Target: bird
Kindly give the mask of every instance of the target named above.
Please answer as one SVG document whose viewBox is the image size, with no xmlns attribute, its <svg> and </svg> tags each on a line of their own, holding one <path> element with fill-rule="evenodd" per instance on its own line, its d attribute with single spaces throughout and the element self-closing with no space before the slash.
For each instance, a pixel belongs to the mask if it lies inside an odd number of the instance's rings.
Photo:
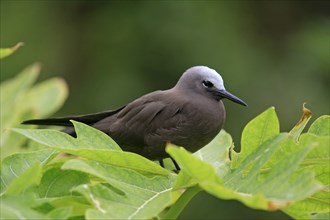
<svg viewBox="0 0 330 220">
<path fill-rule="evenodd" d="M 160 90 L 149 93 L 140 97 L 126 105 L 115 110 L 111 110 L 92 114 L 65 117 L 42 119 L 33 119 L 22 122 L 22 124 L 49 125 L 65 126 L 64 132 L 75 137 L 75 131 L 71 122 L 73 120 L 84 123 L 109 135 L 123 150 L 139 154 L 151 160 L 158 160 L 163 167 L 163 159 L 169 157 L 165 150 L 167 144 L 172 144 L 180 146 L 193 153 L 197 151 L 209 143 L 220 131 L 223 127 L 225 121 L 226 115 L 223 99 L 227 99 L 244 106 L 247 106 L 246 102 L 227 91 L 224 86 L 224 82 L 220 74 L 216 71 L 206 66 L 195 66 L 186 70 L 173 88 L 166 90 Z M 177 169 L 180 169 L 176 162 L 172 159 Z"/>
</svg>

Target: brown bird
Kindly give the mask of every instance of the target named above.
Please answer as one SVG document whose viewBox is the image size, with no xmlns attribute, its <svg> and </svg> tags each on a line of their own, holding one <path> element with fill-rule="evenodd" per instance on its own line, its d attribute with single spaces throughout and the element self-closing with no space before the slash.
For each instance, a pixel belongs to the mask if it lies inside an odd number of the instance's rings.
<svg viewBox="0 0 330 220">
<path fill-rule="evenodd" d="M 205 66 L 195 66 L 185 71 L 175 86 L 168 90 L 151 92 L 118 109 L 87 115 L 57 118 L 41 119 L 24 121 L 23 124 L 56 125 L 70 127 L 63 131 L 69 134 L 75 136 L 75 132 L 70 121 L 71 120 L 82 122 L 102 131 L 110 136 L 119 144 L 123 150 L 133 152 L 152 160 L 159 160 L 162 166 L 162 159 L 170 156 L 165 151 L 165 147 L 168 142 L 183 147 L 192 152 L 195 152 L 207 144 L 219 133 L 223 126 L 225 119 L 225 110 L 222 99 L 225 98 L 242 105 L 247 106 L 245 102 L 225 90 L 223 79 L 216 71 Z"/>
</svg>

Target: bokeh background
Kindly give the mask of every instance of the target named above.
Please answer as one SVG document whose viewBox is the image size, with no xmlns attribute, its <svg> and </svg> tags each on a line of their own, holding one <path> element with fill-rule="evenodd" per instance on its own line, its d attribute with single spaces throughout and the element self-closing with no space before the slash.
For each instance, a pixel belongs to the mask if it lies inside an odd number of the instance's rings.
<svg viewBox="0 0 330 220">
<path fill-rule="evenodd" d="M 290 130 L 299 119 L 303 103 L 312 110 L 315 119 L 321 115 L 329 114 L 329 48 L 329 23 L 329 1 L 141 1 L 17 1 L 1 0 L 0 47 L 10 47 L 21 41 L 26 45 L 13 56 L 1 61 L 1 81 L 13 77 L 23 68 L 37 61 L 41 63 L 43 68 L 39 81 L 52 77 L 63 77 L 69 85 L 70 93 L 68 100 L 56 116 L 81 114 L 117 108 L 148 92 L 159 89 L 167 89 L 173 86 L 184 71 L 193 65 L 206 65 L 215 69 L 222 74 L 227 90 L 249 103 L 248 109 L 226 100 L 227 122 L 224 128 L 232 135 L 238 149 L 241 132 L 247 122 L 270 106 L 275 106 L 280 120 L 282 132 Z M 204 193 L 199 193 L 188 206 L 179 219 L 290 219 L 280 211 L 271 213 L 249 209 L 235 201 L 225 201 L 214 198 Z"/>
</svg>

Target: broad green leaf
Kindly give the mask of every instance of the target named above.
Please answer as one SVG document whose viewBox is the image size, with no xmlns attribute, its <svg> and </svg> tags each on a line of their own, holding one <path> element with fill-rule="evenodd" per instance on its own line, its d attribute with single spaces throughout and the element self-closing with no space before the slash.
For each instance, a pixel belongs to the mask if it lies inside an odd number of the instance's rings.
<svg viewBox="0 0 330 220">
<path fill-rule="evenodd" d="M 26 138 L 15 133 L 8 132 L 8 129 L 15 127 L 23 127 L 19 125 L 22 121 L 28 118 L 39 117 L 44 117 L 56 111 L 63 103 L 67 96 L 67 87 L 64 81 L 59 79 L 51 79 L 38 84 L 34 87 L 32 87 L 33 83 L 35 82 L 40 71 L 40 64 L 35 64 L 22 71 L 18 76 L 13 79 L 3 82 L 0 87 L 1 93 L 0 105 L 1 107 L 1 118 L 0 122 L 1 132 L 1 158 L 22 150 L 21 146 Z M 28 128 L 32 127 L 24 125 Z"/>
<path fill-rule="evenodd" d="M 171 192 L 173 181 L 174 181 L 173 176 L 159 176 L 147 177 L 133 170 L 119 167 L 94 161 L 86 161 L 74 159 L 65 163 L 62 168 L 84 172 L 100 178 L 107 182 L 109 184 L 94 184 L 90 185 L 86 184 L 80 186 L 75 189 L 82 194 L 94 205 L 95 209 L 91 209 L 87 210 L 86 217 L 88 219 L 108 219 L 112 218 L 119 219 L 147 219 L 155 216 L 167 206 L 171 200 Z"/>
<path fill-rule="evenodd" d="M 193 186 L 197 185 L 197 181 L 192 178 L 185 170 L 181 170 L 179 173 L 173 186 L 173 190 L 176 190 L 188 188 Z"/>
<path fill-rule="evenodd" d="M 81 216 L 85 214 L 86 209 L 91 208 L 91 206 L 87 200 L 83 196 L 71 195 L 69 196 L 52 197 L 44 198 L 39 198 L 36 200 L 40 203 L 45 203 L 49 204 L 53 207 L 58 208 L 63 208 L 72 207 L 71 216 Z"/>
<path fill-rule="evenodd" d="M 12 130 L 25 136 L 37 142 L 50 147 L 58 149 L 68 149 L 72 150 L 89 149 L 103 149 L 117 151 L 121 151 L 120 147 L 106 134 L 96 129 L 94 129 L 82 123 L 73 121 L 77 136 L 77 139 L 63 132 L 55 130 L 47 129 L 12 129 Z"/>
<path fill-rule="evenodd" d="M 50 150 L 46 149 L 48 150 L 43 150 L 27 153 L 20 153 L 9 156 L 4 159 L 1 164 L 1 195 L 4 194 L 7 189 L 8 186 L 17 178 L 32 166 L 37 163 L 37 164 L 44 165 L 51 159 L 55 156 L 55 152 L 54 150 Z"/>
<path fill-rule="evenodd" d="M 295 144 L 289 139 L 283 143 L 261 170 L 263 174 L 268 174 L 272 167 L 277 167 L 276 162 L 285 157 L 290 157 L 290 154 L 294 154 L 297 149 L 298 145 L 305 146 L 311 146 L 312 148 L 300 165 L 296 172 L 298 174 L 309 171 L 309 172 L 313 171 L 316 179 L 325 185 L 329 185 L 330 167 L 329 168 L 330 154 L 329 144 L 330 142 L 329 137 L 319 137 L 313 134 L 307 133 L 308 134 L 303 134 L 299 137 L 302 130 L 309 118 L 303 116 L 301 122 L 303 123 L 298 123 L 301 129 L 296 129 L 297 133 L 294 138 L 299 139 L 299 142 Z M 284 209 L 285 212 L 296 219 L 309 219 L 310 213 L 320 213 L 329 211 L 330 203 L 330 196 L 329 192 L 323 190 L 302 201 L 298 201 L 289 207 Z M 322 122 L 322 119 L 326 121 L 326 117 L 322 116 L 314 122 L 319 125 L 318 130 L 322 131 L 324 126 L 328 126 L 327 123 Z"/>
<path fill-rule="evenodd" d="M 329 190 L 329 132 L 324 129 L 327 125 L 328 118 L 317 119 L 307 133 L 301 135 L 302 129 L 306 124 L 306 119 L 288 134 L 279 132 L 278 120 L 274 109 L 270 108 L 250 122 L 246 128 L 254 130 L 255 134 L 248 130 L 241 136 L 245 138 L 241 153 L 234 153 L 233 148 L 233 142 L 229 134 L 223 131 L 207 146 L 194 154 L 190 154 L 182 148 L 170 146 L 166 149 L 174 159 L 178 162 L 182 169 L 179 175 L 172 174 L 155 163 L 133 153 L 123 152 L 120 148 L 112 139 L 102 132 L 78 122 L 73 122 L 77 135 L 76 139 L 62 132 L 51 130 L 13 129 L 17 132 L 49 148 L 79 156 L 79 159 L 67 159 L 62 168 L 63 160 L 49 164 L 43 168 L 43 176 L 39 186 L 35 192 L 41 197 L 27 206 L 26 212 L 38 210 L 45 214 L 44 218 L 63 219 L 85 215 L 85 219 L 149 219 L 157 216 L 162 217 L 175 218 L 190 199 L 197 193 L 193 189 L 202 189 L 215 196 L 224 199 L 236 199 L 253 208 L 268 210 L 274 210 L 281 209 L 292 217 L 299 219 L 321 218 L 328 215 L 330 205 Z M 187 192 L 180 197 L 167 214 L 163 210 L 178 198 L 174 195 L 182 193 L 182 188 L 188 188 Z M 42 209 L 30 209 L 35 204 L 45 204 Z M 12 182 L 21 182 L 18 176 Z M 28 185 L 36 182 L 31 180 Z M 26 174 L 22 171 L 20 177 Z M 5 210 L 9 215 L 14 214 Z M 163 211 L 164 215 L 158 215 Z"/>
<path fill-rule="evenodd" d="M 22 111 L 21 108 L 22 103 L 24 103 L 24 96 L 28 90 L 36 80 L 39 74 L 40 70 L 40 64 L 35 64 L 25 69 L 17 76 L 13 79 L 5 81 L 6 82 L 1 83 L 0 90 L 1 100 L 0 98 L 1 114 L 1 129 L 10 128 L 20 119 L 20 115 Z M 1 141 L 1 147 L 4 141 L 2 136 Z"/>
<path fill-rule="evenodd" d="M 321 189 L 321 185 L 316 182 L 311 171 L 306 171 L 296 174 L 300 164 L 304 158 L 315 145 L 311 144 L 297 145 L 288 134 L 278 134 L 278 126 L 267 125 L 268 121 L 278 122 L 274 109 L 270 109 L 251 121 L 246 128 L 254 130 L 254 135 L 260 142 L 250 141 L 245 141 L 245 144 L 250 143 L 250 149 L 246 152 L 243 147 L 241 154 L 234 153 L 235 159 L 230 163 L 235 163 L 231 170 L 227 169 L 220 175 L 217 167 L 211 166 L 211 163 L 206 160 L 200 160 L 192 155 L 188 154 L 184 149 L 170 148 L 167 149 L 168 153 L 178 162 L 185 172 L 191 176 L 204 190 L 214 195 L 224 199 L 238 199 L 250 207 L 269 210 L 277 209 L 288 206 L 292 202 L 301 200 L 313 194 Z M 277 158 L 272 167 L 266 167 L 269 161 L 280 149 L 284 149 L 284 146 L 289 147 L 290 151 L 279 158 Z M 242 138 L 248 138 L 253 139 L 252 133 L 246 131 Z M 218 156 L 219 160 L 226 161 L 226 157 L 222 156 Z M 231 146 L 228 138 L 228 145 L 223 149 L 227 149 Z M 265 167 L 268 169 L 266 173 L 262 172 Z M 271 131 L 264 131 L 269 127 Z M 264 129 L 256 128 L 260 126 Z"/>
<path fill-rule="evenodd" d="M 330 136 L 330 117 L 329 115 L 325 115 L 320 117 L 316 120 L 314 122 L 311 126 L 308 131 L 308 133 L 311 133 L 320 136 Z"/>
<path fill-rule="evenodd" d="M 35 203 L 34 200 L 32 193 L 31 195 L 10 196 L 11 197 L 5 196 L 1 197 L 1 201 L 0 208 L 1 206 L 0 215 L 1 219 L 18 219 L 22 220 L 41 219 L 47 219 L 46 215 L 39 212 L 32 208 Z"/>
<path fill-rule="evenodd" d="M 38 163 L 36 163 L 29 168 L 27 169 L 15 179 L 13 180 L 7 188 L 6 193 L 6 195 L 10 195 L 17 194 L 24 191 L 26 189 L 33 185 L 35 185 L 40 181 L 41 177 L 42 174 L 40 173 L 42 172 L 41 167 Z"/>
<path fill-rule="evenodd" d="M 290 138 L 281 144 L 280 148 L 274 153 L 270 159 L 263 168 L 263 171 L 266 172 L 274 166 L 277 161 L 295 151 L 297 147 L 296 147 L 299 143 L 298 140 L 302 131 L 311 117 L 311 113 L 308 109 L 304 108 L 303 114 L 300 120 L 295 127 L 291 130 L 289 134 L 293 137 L 297 144 L 293 144 Z M 326 155 L 330 155 L 326 152 L 328 148 L 325 145 L 330 142 L 325 139 L 323 140 L 315 136 L 308 138 L 308 142 L 305 141 L 306 134 L 302 134 L 302 142 L 299 144 L 314 146 L 314 147 L 304 160 L 301 165 L 302 166 L 310 164 L 311 161 L 308 162 L 308 158 L 312 156 L 317 161 L 313 161 L 318 163 L 327 161 L 330 158 L 322 158 Z M 320 144 L 323 147 L 319 147 Z M 315 169 L 312 170 L 316 171 Z"/>
<path fill-rule="evenodd" d="M 310 217 L 312 220 L 326 220 L 330 219 L 330 212 L 325 212 L 327 213 L 323 213 L 311 214 Z"/>
<path fill-rule="evenodd" d="M 89 182 L 89 180 L 88 176 L 84 173 L 71 170 L 61 170 L 60 167 L 55 167 L 48 169 L 44 174 L 38 187 L 38 193 L 40 198 L 48 198 L 66 196 L 72 195 L 72 193 L 71 189 L 79 185 L 84 184 Z"/>
<path fill-rule="evenodd" d="M 230 150 L 233 146 L 233 142 L 231 136 L 223 130 L 221 130 L 219 134 L 207 145 L 198 151 L 194 153 L 200 160 L 206 161 L 214 167 L 215 167 L 219 175 L 222 176 L 229 171 L 230 167 L 230 163 L 229 152 Z"/>
<path fill-rule="evenodd" d="M 325 186 L 321 191 L 302 201 L 297 202 L 289 207 L 284 209 L 284 212 L 297 219 L 310 219 L 315 216 L 319 214 L 326 213 L 330 213 L 330 192 L 329 188 L 330 184 L 330 147 L 329 149 L 330 137 L 328 136 L 317 136 L 311 132 L 302 135 L 299 139 L 299 144 L 305 145 L 309 145 L 314 146 L 313 148 L 305 158 L 302 162 L 300 166 L 300 172 L 308 170 L 314 171 L 316 179 L 324 184 Z M 322 131 L 324 126 L 328 126 L 325 124 L 321 125 L 320 120 L 318 118 L 315 122 L 322 126 L 320 126 L 317 130 Z"/>
<path fill-rule="evenodd" d="M 35 141 L 57 150 L 105 163 L 112 164 L 118 166 L 129 168 L 142 172 L 164 175 L 168 175 L 169 171 L 161 167 L 155 163 L 139 155 L 128 152 L 123 152 L 120 148 L 109 136 L 102 132 L 89 126 L 85 125 L 82 123 L 73 121 L 74 126 L 77 134 L 77 138 L 74 138 L 60 131 L 44 129 L 13 129 L 14 131 L 24 135 L 29 138 Z"/>
<path fill-rule="evenodd" d="M 48 213 L 47 216 L 49 219 L 58 220 L 65 220 L 69 218 L 72 212 L 73 207 L 65 207 L 61 208 L 57 208 Z"/>
<path fill-rule="evenodd" d="M 329 212 L 330 207 L 329 188 L 329 162 L 330 160 L 329 137 L 319 137 L 314 134 L 304 134 L 299 138 L 299 142 L 295 142 L 293 138 L 286 134 L 279 134 L 265 142 L 245 154 L 232 152 L 233 160 L 236 164 L 232 169 L 224 172 L 225 175 L 219 175 L 215 166 L 213 172 L 210 166 L 213 162 L 209 162 L 208 160 L 201 161 L 189 154 L 184 149 L 168 148 L 167 150 L 183 169 L 183 175 L 179 174 L 176 185 L 191 186 L 197 183 L 205 190 L 209 193 L 224 199 L 237 199 L 251 207 L 272 210 L 282 208 L 288 214 L 297 219 L 309 219 L 313 216 L 320 214 Z M 311 129 L 312 133 L 327 135 L 329 131 L 323 127 L 328 128 L 327 117 L 321 117 L 321 119 L 316 120 Z M 299 129 L 293 130 L 297 140 L 309 117 L 307 117 L 299 124 Z M 226 157 L 217 157 L 223 161 Z M 315 180 L 322 182 L 326 187 L 325 187 Z M 253 121 L 258 121 L 259 116 Z M 205 173 L 210 175 L 206 177 Z M 199 158 L 203 160 L 203 156 Z"/>
<path fill-rule="evenodd" d="M 312 112 L 308 109 L 303 106 L 303 116 L 302 114 L 301 118 L 295 126 L 290 132 L 290 134 L 297 142 L 298 140 L 298 139 L 303 130 L 310 119 L 312 115 Z"/>
<path fill-rule="evenodd" d="M 330 141 L 330 136 L 317 136 L 313 134 L 307 133 L 300 136 L 299 144 L 304 145 L 310 145 L 315 147 L 309 152 L 309 153 L 303 161 L 301 165 L 302 168 L 314 170 L 317 175 L 316 178 L 320 181 L 326 185 L 330 185 L 330 162 L 329 164 L 330 158 L 330 149 L 329 145 Z M 324 170 L 328 172 L 323 173 L 318 172 L 318 169 Z"/>
<path fill-rule="evenodd" d="M 241 144 L 242 152 L 241 150 L 242 156 L 241 154 L 242 157 L 249 154 L 250 153 L 256 148 L 269 139 L 279 134 L 279 122 L 274 107 L 271 107 L 264 112 L 259 115 L 248 123 L 243 130 Z"/>
<path fill-rule="evenodd" d="M 219 134 L 207 145 L 198 151 L 193 154 L 202 161 L 206 161 L 214 167 L 219 175 L 222 176 L 228 172 L 230 168 L 230 164 L 229 153 L 231 147 L 233 147 L 232 137 L 222 129 Z M 181 170 L 176 179 L 173 189 L 175 190 L 192 186 L 197 184 L 197 182 L 191 178 L 189 174 L 187 174 L 185 170 Z M 168 145 L 169 147 L 172 145 Z"/>
<path fill-rule="evenodd" d="M 17 43 L 14 47 L 10 48 L 0 48 L 0 59 L 4 58 L 12 54 L 13 53 L 19 48 L 24 45 L 22 42 Z"/>
<path fill-rule="evenodd" d="M 266 141 L 275 136 L 279 134 L 279 122 L 274 107 L 271 107 L 264 112 L 259 115 L 248 123 L 243 130 L 241 142 L 241 152 L 239 153 L 240 157 L 233 149 L 231 153 L 232 158 L 232 162 L 231 164 L 232 168 L 236 168 L 243 161 L 240 161 L 252 152 L 259 146 Z"/>
<path fill-rule="evenodd" d="M 26 111 L 33 111 L 33 113 L 39 117 L 44 117 L 52 114 L 62 106 L 68 95 L 68 89 L 66 84 L 64 80 L 60 78 L 54 78 L 47 80 L 37 84 L 30 89 L 25 95 L 24 100 L 21 107 L 26 109 Z"/>
<path fill-rule="evenodd" d="M 263 206 L 265 202 L 265 198 L 262 195 L 258 194 L 254 197 L 251 197 L 251 195 L 242 193 L 242 195 L 240 195 L 233 190 L 224 186 L 223 184 L 223 180 L 221 180 L 213 166 L 207 163 L 200 160 L 194 156 L 188 153 L 184 148 L 168 147 L 167 152 L 178 162 L 182 169 L 186 171 L 199 185 L 202 188 L 209 193 L 218 197 L 225 199 L 239 199 L 246 204 L 251 203 L 251 206 L 257 207 Z"/>
<path fill-rule="evenodd" d="M 261 169 L 271 157 L 289 137 L 287 134 L 279 134 L 258 146 L 254 151 L 242 158 L 238 158 L 238 161 L 241 161 L 237 168 L 230 171 L 222 178 L 213 167 L 206 161 L 202 161 L 186 152 L 183 148 L 177 148 L 171 147 L 166 150 L 192 178 L 197 181 L 202 188 L 211 194 L 220 198 L 227 199 L 237 199 L 250 207 L 268 210 L 273 210 L 285 207 L 294 201 L 301 200 L 312 195 L 316 192 L 321 189 L 321 185 L 315 181 L 311 172 L 305 171 L 296 176 L 295 172 L 298 168 L 300 163 L 312 148 L 312 146 L 298 145 L 295 151 L 279 160 L 266 175 L 261 175 Z"/>
<path fill-rule="evenodd" d="M 315 194 L 309 198 L 305 199 L 305 200 L 294 203 L 288 207 L 281 210 L 283 211 L 287 214 L 295 219 L 313 219 L 314 214 L 315 215 L 328 213 L 330 212 L 329 199 L 329 191 L 319 192 Z"/>
<path fill-rule="evenodd" d="M 26 147 L 27 146 L 23 146 L 27 139 L 23 136 L 16 133 L 10 132 L 10 127 L 22 127 L 22 125 L 17 125 L 17 123 L 19 123 L 25 119 L 28 118 L 33 118 L 36 116 L 31 113 L 33 112 L 26 112 L 21 114 L 19 113 L 13 117 L 16 117 L 15 122 L 16 120 L 16 122 L 1 131 L 1 147 L 0 145 L 1 152 L 0 159 L 2 159 L 6 157 L 15 153 L 23 152 L 27 152 L 31 150 Z M 31 126 L 26 126 L 29 127 L 33 127 Z"/>
</svg>

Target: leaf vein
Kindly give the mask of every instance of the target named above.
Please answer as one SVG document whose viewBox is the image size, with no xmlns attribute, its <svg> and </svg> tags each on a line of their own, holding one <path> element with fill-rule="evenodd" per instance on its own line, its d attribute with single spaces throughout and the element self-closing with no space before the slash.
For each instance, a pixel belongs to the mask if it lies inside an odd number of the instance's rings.
<svg viewBox="0 0 330 220">
<path fill-rule="evenodd" d="M 10 164 L 9 168 L 15 177 L 18 177 L 18 175 L 14 172 L 12 168 L 12 164 Z"/>
<path fill-rule="evenodd" d="M 49 154 L 48 157 L 47 157 L 42 161 L 40 162 L 43 166 L 44 164 L 56 151 L 55 150 Z"/>
<path fill-rule="evenodd" d="M 162 191 L 158 192 L 153 196 L 151 197 L 147 200 L 139 207 L 138 206 L 137 210 L 132 213 L 128 218 L 129 219 L 131 219 L 140 212 L 141 208 L 142 209 L 150 202 L 155 198 L 160 195 L 160 194 L 165 193 L 173 189 L 171 188 L 167 189 L 166 189 Z"/>
<path fill-rule="evenodd" d="M 49 185 L 45 194 L 44 198 L 47 198 L 49 192 L 51 188 L 55 183 L 57 180 L 58 179 L 63 176 L 63 175 L 64 174 L 60 175 L 55 178 L 54 179 Z"/>
</svg>

